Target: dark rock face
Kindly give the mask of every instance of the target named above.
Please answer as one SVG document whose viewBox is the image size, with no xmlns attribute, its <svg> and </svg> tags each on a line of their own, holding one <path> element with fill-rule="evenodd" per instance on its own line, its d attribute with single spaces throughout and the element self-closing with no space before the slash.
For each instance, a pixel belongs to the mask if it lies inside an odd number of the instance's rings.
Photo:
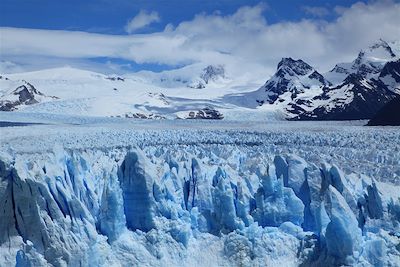
<svg viewBox="0 0 400 267">
<path fill-rule="evenodd" d="M 324 78 L 324 76 L 319 73 L 320 72 L 315 71 L 307 77 L 311 78 L 309 79 L 314 79 L 319 81 L 321 84 L 326 85 L 330 85 L 331 83 Z"/>
<path fill-rule="evenodd" d="M 206 87 L 202 82 L 198 82 L 197 84 L 192 85 L 188 85 L 189 88 L 200 89 L 204 89 Z"/>
<path fill-rule="evenodd" d="M 110 77 L 106 77 L 106 79 L 113 81 L 123 81 L 121 82 L 125 81 L 125 79 L 121 77 L 117 76 L 112 76 Z"/>
<path fill-rule="evenodd" d="M 6 102 L 5 103 L 1 102 L 0 103 L 0 111 L 11 111 L 15 110 L 14 105 L 12 103 Z"/>
<path fill-rule="evenodd" d="M 144 119 L 152 119 L 157 120 L 166 119 L 165 117 L 157 114 L 149 113 L 151 114 L 137 113 L 127 113 L 123 116 L 125 116 L 125 118 Z M 118 115 L 117 117 L 119 117 Z"/>
<path fill-rule="evenodd" d="M 386 86 L 379 80 L 366 80 L 359 74 L 350 74 L 341 85 L 333 88 L 324 88 L 323 93 L 313 98 L 311 101 L 328 99 L 333 92 L 340 90 L 347 93 L 342 98 L 338 98 L 329 103 L 334 107 L 330 108 L 322 106 L 316 108 L 310 112 L 301 112 L 298 116 L 293 119 L 298 120 L 348 120 L 369 119 L 373 117 L 379 109 L 391 100 L 396 97 L 396 94 L 386 88 Z M 353 99 L 348 100 L 349 96 Z M 347 92 L 345 88 L 349 88 Z"/>
<path fill-rule="evenodd" d="M 400 59 L 396 61 L 389 62 L 386 64 L 385 65 L 380 73 L 379 78 L 382 79 L 383 79 L 388 76 L 392 77 L 397 83 L 400 83 Z"/>
<path fill-rule="evenodd" d="M 279 97 L 279 96 L 288 91 L 292 91 L 293 94 L 297 94 L 305 91 L 301 88 L 294 87 L 289 89 L 289 84 L 290 80 L 284 78 L 284 75 L 278 74 L 278 75 L 282 78 L 277 81 L 273 81 L 265 83 L 265 90 L 269 95 L 267 99 L 265 100 L 258 100 L 256 101 L 263 102 L 267 102 L 271 104 L 275 103 Z"/>
<path fill-rule="evenodd" d="M 16 90 L 21 89 L 17 92 L 14 91 L 14 94 L 18 94 L 19 96 L 19 101 L 28 105 L 38 103 L 38 101 L 33 97 L 35 97 L 34 94 L 37 93 L 40 95 L 43 95 L 39 92 L 31 91 L 30 92 L 26 86 L 22 86 L 22 88 L 20 87 Z"/>
<path fill-rule="evenodd" d="M 400 96 L 397 96 L 396 98 L 392 100 L 388 103 L 381 109 L 380 109 L 374 117 L 369 121 L 367 125 L 370 126 L 400 126 Z"/>
<path fill-rule="evenodd" d="M 3 95 L 2 98 L 4 99 L 0 99 L 0 111 L 12 111 L 17 109 L 21 105 L 30 105 L 34 104 L 39 103 L 38 98 L 39 97 L 46 97 L 46 96 L 35 88 L 32 84 L 25 82 L 25 84 L 18 87 L 8 95 Z M 19 98 L 16 100 L 9 100 L 16 98 L 12 96 L 16 96 Z M 56 97 L 50 97 L 56 99 L 58 98 Z"/>
<path fill-rule="evenodd" d="M 211 119 L 218 120 L 223 119 L 223 113 L 222 115 L 219 111 L 209 107 L 207 107 L 196 112 L 197 111 L 191 111 L 186 118 L 187 119 Z"/>
<path fill-rule="evenodd" d="M 339 65 L 335 65 L 335 66 L 331 71 L 331 72 L 338 73 L 349 74 L 349 70 Z"/>
</svg>

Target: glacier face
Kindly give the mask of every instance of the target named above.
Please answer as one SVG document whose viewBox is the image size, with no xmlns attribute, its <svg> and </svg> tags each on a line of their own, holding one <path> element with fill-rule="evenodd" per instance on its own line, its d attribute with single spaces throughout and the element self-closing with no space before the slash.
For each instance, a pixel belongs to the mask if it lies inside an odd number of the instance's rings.
<svg viewBox="0 0 400 267">
<path fill-rule="evenodd" d="M 372 131 L 376 144 L 362 144 L 364 134 L 373 143 L 367 129 L 347 132 L 342 129 L 319 132 L 314 128 L 296 134 L 297 141 L 290 139 L 293 129 L 288 130 L 288 135 L 272 130 L 255 133 L 226 130 L 123 130 L 111 131 L 111 126 L 88 127 L 68 126 L 70 133 L 66 138 L 49 130 L 50 126 L 30 126 L 30 141 L 40 146 L 40 140 L 49 142 L 65 138 L 64 144 L 38 151 L 27 151 L 22 141 L 24 128 L 6 129 L 3 133 L 15 133 L 5 139 L 11 148 L 2 147 L 0 155 L 0 266 L 161 266 L 275 266 L 279 264 L 286 266 L 334 266 L 345 265 L 368 266 L 396 266 L 400 260 L 400 210 L 399 185 L 388 183 L 390 173 L 398 180 L 395 168 L 399 167 L 396 161 L 387 170 L 384 179 L 364 166 L 383 164 L 389 165 L 398 155 L 397 145 L 398 131 L 393 132 L 391 141 L 387 132 Z M 345 157 L 358 162 L 364 171 L 349 172 Z M 337 152 L 337 160 L 327 161 L 325 156 Z M 371 161 L 369 149 L 375 149 L 375 158 Z M 341 150 L 347 137 L 349 150 Z M 71 134 L 82 132 L 86 139 Z M 51 126 L 60 128 L 65 133 L 65 126 Z M 306 155 L 318 152 L 317 157 Z M 190 127 L 201 126 L 191 122 Z M 381 152 L 378 143 L 383 145 Z"/>
<path fill-rule="evenodd" d="M 238 170 L 233 158 L 222 160 L 212 152 L 191 147 L 192 153 L 179 150 L 164 151 L 160 148 L 151 148 L 156 157 L 147 157 L 142 150 L 105 152 L 91 151 L 70 153 L 62 151 L 46 155 L 41 160 L 29 161 L 23 157 L 17 157 L 13 164 L 2 162 L 2 195 L 3 217 L 1 229 L 2 250 L 8 254 L 3 260 L 4 265 L 15 264 L 21 266 L 53 265 L 58 266 L 93 266 L 106 264 L 121 265 L 141 264 L 156 265 L 158 261 L 166 261 L 174 265 L 190 265 L 192 260 L 201 265 L 201 259 L 190 253 L 190 247 L 200 239 L 208 239 L 210 234 L 216 236 L 210 239 L 221 243 L 213 256 L 228 258 L 220 265 L 241 264 L 245 265 L 290 262 L 295 266 L 305 260 L 323 265 L 350 264 L 358 263 L 384 266 L 399 260 L 399 252 L 396 247 L 399 219 L 393 207 L 400 207 L 399 199 L 390 198 L 390 202 L 383 202 L 377 184 L 370 179 L 348 180 L 343 174 L 339 175 L 336 166 L 324 169 L 298 161 L 291 161 L 291 154 L 286 157 L 277 156 L 274 162 L 282 161 L 287 164 L 282 166 L 263 160 L 247 167 L 254 172 Z M 284 185 L 284 175 L 278 178 L 277 173 L 288 173 L 288 186 Z M 276 242 L 280 240 L 281 244 L 271 250 L 271 245 L 265 247 L 265 243 Z"/>
</svg>

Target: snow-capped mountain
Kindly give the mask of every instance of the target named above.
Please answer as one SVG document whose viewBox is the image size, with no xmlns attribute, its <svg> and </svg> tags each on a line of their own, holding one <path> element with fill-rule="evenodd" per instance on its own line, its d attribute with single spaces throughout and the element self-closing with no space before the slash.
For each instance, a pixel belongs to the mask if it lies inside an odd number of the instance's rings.
<svg viewBox="0 0 400 267">
<path fill-rule="evenodd" d="M 193 64 L 177 69 L 164 71 L 159 73 L 156 73 L 148 71 L 141 71 L 130 76 L 132 78 L 137 79 L 141 79 L 145 81 L 161 87 L 170 88 L 184 87 L 198 89 L 203 89 L 207 87 L 219 87 L 230 81 L 227 79 L 225 67 L 222 65 L 211 65 L 197 64 Z"/>
<path fill-rule="evenodd" d="M 320 74 L 308 64 L 301 60 L 284 59 L 280 62 L 276 73 L 265 85 L 258 90 L 256 103 L 273 105 L 285 112 L 287 118 L 298 120 L 336 120 L 359 119 L 368 119 L 375 115 L 380 108 L 400 93 L 400 66 L 398 50 L 396 42 L 390 44 L 381 40 L 366 50 L 359 53 L 357 58 L 351 63 L 344 63 L 338 64 L 328 73 Z"/>
<path fill-rule="evenodd" d="M 364 50 L 360 51 L 357 57 L 353 62 L 349 63 L 340 63 L 335 66 L 332 70 L 325 74 L 324 74 L 327 79 L 336 84 L 342 82 L 350 74 L 359 74 L 369 79 L 372 78 L 381 72 L 386 63 L 398 59 L 400 56 L 400 52 L 398 46 L 400 47 L 400 44 L 394 42 L 390 44 L 383 40 L 379 40 L 378 42 L 372 45 L 368 48 Z"/>
<path fill-rule="evenodd" d="M 258 91 L 265 91 L 265 98 L 257 101 L 261 104 L 265 103 L 273 104 L 277 101 L 282 102 L 288 99 L 295 99 L 298 95 L 303 93 L 312 87 L 318 87 L 330 85 L 330 82 L 325 79 L 321 74 L 308 64 L 301 60 L 295 60 L 291 58 L 284 58 L 278 63 L 277 71 Z"/>
</svg>

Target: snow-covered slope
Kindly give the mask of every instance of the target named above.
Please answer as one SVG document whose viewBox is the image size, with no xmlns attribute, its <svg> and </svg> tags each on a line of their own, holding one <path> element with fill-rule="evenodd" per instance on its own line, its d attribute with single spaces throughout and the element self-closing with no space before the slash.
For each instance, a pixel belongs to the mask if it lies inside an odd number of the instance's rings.
<svg viewBox="0 0 400 267">
<path fill-rule="evenodd" d="M 0 93 L 6 95 L 18 85 L 27 81 L 43 94 L 49 96 L 54 96 L 53 101 L 39 101 L 33 105 L 20 105 L 14 109 L 20 111 L 42 113 L 101 116 L 114 116 L 143 117 L 187 118 L 190 112 L 198 112 L 206 108 L 212 108 L 228 114 L 224 117 L 229 119 L 230 110 L 248 110 L 247 108 L 235 105 L 221 100 L 224 95 L 244 91 L 252 90 L 252 86 L 244 88 L 239 85 L 240 81 L 233 81 L 229 79 L 222 66 L 210 66 L 202 67 L 193 65 L 177 70 L 160 73 L 142 72 L 124 76 L 110 75 L 110 76 L 88 71 L 67 67 L 24 73 L 9 74 L 0 80 Z M 187 78 L 187 82 L 183 81 Z"/>
<path fill-rule="evenodd" d="M 383 129 L 341 124 L 300 123 L 296 122 L 262 125 L 184 121 L 135 121 L 124 119 L 105 119 L 75 118 L 75 124 L 67 125 L 56 116 L 2 112 L 0 121 L 48 122 L 53 124 L 3 128 L 0 159 L 0 266 L 259 266 L 341 266 L 396 266 L 400 259 L 398 245 L 400 241 L 399 159 L 399 131 L 395 129 Z"/>
</svg>

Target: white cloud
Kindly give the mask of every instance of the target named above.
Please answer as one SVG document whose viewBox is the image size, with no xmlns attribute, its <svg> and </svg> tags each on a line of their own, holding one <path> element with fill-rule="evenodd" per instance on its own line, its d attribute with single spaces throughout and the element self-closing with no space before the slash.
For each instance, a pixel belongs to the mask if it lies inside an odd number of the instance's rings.
<svg viewBox="0 0 400 267">
<path fill-rule="evenodd" d="M 129 33 L 132 33 L 149 25 L 156 22 L 159 22 L 160 20 L 159 14 L 155 11 L 149 12 L 145 10 L 141 10 L 138 14 L 129 21 L 128 22 L 125 26 L 125 31 Z"/>
<path fill-rule="evenodd" d="M 20 72 L 24 70 L 22 67 L 17 64 L 16 64 L 13 62 L 5 60 L 1 60 L 0 63 L 0 73 L 5 73 L 3 74 L 10 73 Z"/>
<path fill-rule="evenodd" d="M 321 17 L 321 18 L 326 16 L 330 14 L 330 13 L 328 9 L 324 7 L 312 6 L 304 6 L 303 9 L 306 13 L 316 17 Z"/>
<path fill-rule="evenodd" d="M 367 4 L 358 3 L 348 8 L 342 9 L 336 20 L 329 22 L 321 20 L 303 20 L 296 22 L 284 22 L 269 24 L 263 14 L 266 6 L 243 7 L 233 14 L 225 16 L 215 13 L 210 15 L 200 14 L 191 20 L 180 23 L 176 27 L 169 25 L 163 31 L 149 34 L 115 35 L 96 34 L 83 32 L 59 31 L 7 28 L 0 28 L 1 43 L 0 52 L 12 61 L 12 57 L 29 55 L 73 59 L 82 59 L 96 57 L 111 57 L 134 61 L 138 63 L 154 63 L 172 65 L 190 64 L 194 62 L 225 64 L 235 75 L 248 74 L 254 78 L 265 79 L 274 72 L 276 65 L 281 58 L 289 56 L 303 59 L 322 71 L 327 71 L 339 62 L 352 61 L 359 51 L 380 38 L 390 41 L 400 38 L 400 3 L 389 1 L 379 1 Z"/>
</svg>

